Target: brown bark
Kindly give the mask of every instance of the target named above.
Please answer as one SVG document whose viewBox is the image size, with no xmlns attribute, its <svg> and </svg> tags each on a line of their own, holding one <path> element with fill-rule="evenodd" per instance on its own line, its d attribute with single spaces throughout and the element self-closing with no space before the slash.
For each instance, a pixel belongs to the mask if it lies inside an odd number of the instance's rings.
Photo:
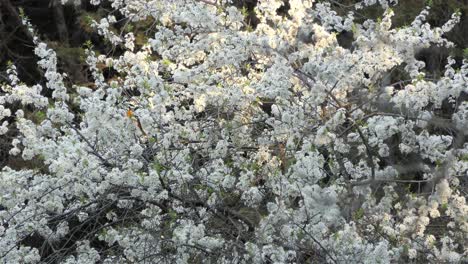
<svg viewBox="0 0 468 264">
<path fill-rule="evenodd" d="M 60 0 L 52 0 L 51 2 L 51 6 L 53 10 L 55 23 L 56 24 L 58 36 L 60 41 L 66 44 L 68 44 L 68 31 L 64 14 L 63 7 Z"/>
</svg>

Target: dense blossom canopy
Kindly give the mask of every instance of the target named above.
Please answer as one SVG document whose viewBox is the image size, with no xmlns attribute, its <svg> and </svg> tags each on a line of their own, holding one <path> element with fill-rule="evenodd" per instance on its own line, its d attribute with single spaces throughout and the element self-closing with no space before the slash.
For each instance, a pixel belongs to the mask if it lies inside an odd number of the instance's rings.
<svg viewBox="0 0 468 264">
<path fill-rule="evenodd" d="M 449 56 L 443 76 L 427 78 L 425 74 L 425 63 L 416 59 L 418 50 L 430 47 L 449 47 L 453 44 L 443 37 L 460 19 L 458 12 L 441 27 L 434 27 L 425 22 L 430 8 L 422 10 L 410 25 L 397 28 L 392 25 L 394 0 L 362 1 L 343 15 L 334 11 L 326 1 L 290 0 L 286 11 L 278 12 L 284 3 L 279 0 L 259 0 L 255 8 L 256 25 L 246 23 L 244 11 L 227 0 L 131 0 L 108 0 L 112 8 L 105 19 L 91 22 L 93 27 L 118 52 L 103 55 L 88 47 L 86 60 L 95 82 L 87 87 L 66 84 L 66 74 L 57 70 L 57 55 L 36 34 L 26 17 L 23 22 L 35 38 L 35 49 L 46 83 L 29 86 L 20 81 L 14 64 L 8 70 L 10 83 L 2 85 L 0 97 L 0 120 L 14 116 L 15 124 L 1 123 L 0 135 L 15 127 L 19 132 L 12 143 L 10 154 L 42 163 L 37 169 L 14 170 L 7 167 L 0 171 L 0 258 L 2 263 L 313 263 L 332 263 L 461 262 L 468 259 L 468 206 L 466 202 L 468 107 L 468 61 L 458 62 Z M 110 27 L 123 20 L 128 26 L 151 20 L 151 37 L 144 45 L 137 44 L 134 33 L 121 34 Z M 369 5 L 379 5 L 384 11 L 380 20 L 356 19 L 356 12 Z M 337 32 L 352 32 L 352 43 L 348 48 L 338 43 Z M 115 72 L 112 79 L 104 77 L 103 70 Z M 44 116 L 39 118 L 30 115 L 31 109 Z M 91 4 L 100 5 L 100 0 L 92 0 Z"/>
</svg>

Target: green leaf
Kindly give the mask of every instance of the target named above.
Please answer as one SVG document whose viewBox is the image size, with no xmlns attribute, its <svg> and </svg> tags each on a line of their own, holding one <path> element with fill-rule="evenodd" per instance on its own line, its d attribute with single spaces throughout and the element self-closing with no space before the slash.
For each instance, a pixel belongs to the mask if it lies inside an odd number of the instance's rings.
<svg viewBox="0 0 468 264">
<path fill-rule="evenodd" d="M 91 40 L 87 40 L 83 45 L 85 49 L 91 49 L 93 48 L 93 44 L 92 44 Z"/>
<path fill-rule="evenodd" d="M 177 216 L 177 212 L 173 210 L 171 210 L 168 212 L 169 218 L 170 216 L 171 222 L 172 222 L 176 220 L 178 215 Z"/>
<path fill-rule="evenodd" d="M 245 17 L 246 17 L 249 15 L 249 11 L 248 10 L 244 5 L 241 10 L 241 14 Z"/>
<path fill-rule="evenodd" d="M 19 15 L 21 19 L 25 19 L 26 17 L 24 10 L 22 7 L 20 7 L 18 8 L 19 12 Z"/>
<path fill-rule="evenodd" d="M 154 165 L 152 166 L 155 171 L 156 169 L 156 171 L 159 175 L 163 170 L 167 170 L 168 168 L 163 165 L 158 162 L 160 161 L 156 161 L 152 164 Z"/>
<path fill-rule="evenodd" d="M 444 203 L 441 205 L 441 209 L 444 211 L 448 209 L 448 204 L 446 203 Z"/>
<path fill-rule="evenodd" d="M 166 58 L 162 60 L 162 64 L 167 67 L 168 66 L 170 66 L 173 62 L 170 60 Z"/>
<path fill-rule="evenodd" d="M 46 119 L 46 115 L 45 111 L 37 111 L 35 114 L 36 119 L 38 123 L 40 123 L 44 120 Z"/>
<path fill-rule="evenodd" d="M 354 212 L 353 217 L 356 221 L 357 220 L 361 219 L 364 215 L 364 210 L 361 208 L 360 208 Z"/>
<path fill-rule="evenodd" d="M 407 253 L 408 255 L 409 249 L 408 245 L 404 244 L 406 245 L 403 245 L 403 252 L 406 256 Z"/>
<path fill-rule="evenodd" d="M 463 51 L 463 56 L 468 59 L 468 48 L 465 48 Z"/>
<path fill-rule="evenodd" d="M 352 26 L 352 31 L 353 35 L 357 35 L 358 33 L 358 28 L 356 24 L 354 22 Z"/>
</svg>

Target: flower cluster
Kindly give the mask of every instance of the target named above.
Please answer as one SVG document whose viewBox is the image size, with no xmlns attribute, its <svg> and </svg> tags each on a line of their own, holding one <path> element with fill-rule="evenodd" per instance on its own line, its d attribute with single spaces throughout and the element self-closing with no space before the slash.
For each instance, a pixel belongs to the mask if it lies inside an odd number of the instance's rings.
<svg viewBox="0 0 468 264">
<path fill-rule="evenodd" d="M 468 206 L 466 202 L 468 103 L 468 60 L 457 68 L 454 58 L 449 58 L 444 75 L 437 79 L 424 78 L 425 63 L 416 59 L 417 50 L 431 46 L 452 46 L 443 36 L 459 21 L 459 13 L 439 28 L 425 22 L 429 9 L 423 10 L 410 25 L 399 28 L 392 27 L 393 6 L 397 1 L 363 1 L 351 8 L 359 9 L 378 4 L 385 10 L 381 20 L 368 19 L 361 24 L 352 11 L 341 17 L 329 3 L 291 0 L 287 8 L 282 1 L 259 1 L 253 12 L 258 20 L 255 25 L 247 25 L 244 12 L 229 1 L 192 0 L 154 1 L 140 0 L 124 1 L 110 0 L 110 15 L 92 24 L 102 38 L 123 51 L 118 55 L 99 55 L 91 49 L 86 51 L 88 67 L 95 81 L 91 87 L 64 84 L 65 74 L 58 71 L 56 53 L 36 37 L 36 50 L 46 83 L 29 86 L 19 81 L 14 64 L 8 70 L 9 82 L 0 88 L 0 120 L 9 119 L 0 123 L 0 135 L 13 126 L 19 131 L 9 153 L 42 164 L 34 168 L 16 170 L 6 167 L 0 171 L 0 258 L 5 263 L 61 262 L 66 263 L 120 263 L 126 262 L 171 263 L 335 263 L 462 262 L 468 260 Z M 148 32 L 155 32 L 142 44 L 136 41 L 137 32 L 120 35 L 110 29 L 116 21 L 115 13 L 130 23 L 153 22 Z M 336 35 L 345 31 L 353 31 L 352 48 L 341 47 Z M 106 80 L 100 64 L 116 72 L 116 77 Z M 394 70 L 406 73 L 408 80 L 395 79 Z M 16 103 L 22 109 L 15 112 L 10 109 Z M 50 98 L 41 91 L 52 91 Z"/>
</svg>

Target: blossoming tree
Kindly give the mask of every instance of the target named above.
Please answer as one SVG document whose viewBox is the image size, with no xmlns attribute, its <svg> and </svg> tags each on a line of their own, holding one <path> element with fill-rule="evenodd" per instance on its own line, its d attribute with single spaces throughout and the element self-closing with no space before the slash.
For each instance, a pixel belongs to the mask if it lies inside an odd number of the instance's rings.
<svg viewBox="0 0 468 264">
<path fill-rule="evenodd" d="M 110 0 L 108 17 L 92 22 L 95 29 L 117 52 L 100 56 L 89 46 L 86 60 L 95 83 L 88 87 L 65 84 L 66 74 L 58 71 L 56 54 L 43 43 L 27 19 L 23 21 L 34 37 L 39 65 L 47 82 L 45 87 L 38 85 L 29 86 L 21 82 L 13 64 L 8 69 L 10 83 L 1 85 L 0 119 L 4 120 L 0 128 L 1 135 L 12 129 L 19 130 L 9 153 L 44 164 L 36 169 L 14 170 L 7 167 L 0 172 L 0 258 L 5 263 L 331 263 L 461 262 L 468 259 L 468 208 L 466 201 L 468 106 L 468 61 L 458 64 L 449 57 L 443 76 L 428 79 L 424 72 L 425 64 L 414 57 L 418 50 L 432 46 L 449 47 L 453 44 L 443 37 L 460 19 L 459 12 L 439 28 L 425 22 L 430 8 L 423 10 L 410 25 L 398 28 L 392 27 L 393 1 L 364 1 L 352 6 L 346 15 L 338 15 L 327 1 L 289 0 L 287 11 L 278 12 L 285 2 L 277 0 L 260 0 L 253 11 L 258 21 L 255 25 L 246 22 L 246 12 L 229 1 L 197 0 Z M 123 21 L 125 27 L 148 21 L 153 22 L 148 30 L 154 33 L 144 45 L 136 45 L 134 33 L 121 34 L 110 27 Z M 384 11 L 380 20 L 356 19 L 357 11 L 370 5 L 380 5 Z M 352 32 L 352 46 L 345 48 L 337 42 L 337 33 Z M 114 71 L 114 78 L 104 78 L 103 69 Z M 32 118 L 31 111 L 42 114 L 43 118 Z M 91 4 L 100 5 L 100 0 L 92 0 Z"/>
</svg>

